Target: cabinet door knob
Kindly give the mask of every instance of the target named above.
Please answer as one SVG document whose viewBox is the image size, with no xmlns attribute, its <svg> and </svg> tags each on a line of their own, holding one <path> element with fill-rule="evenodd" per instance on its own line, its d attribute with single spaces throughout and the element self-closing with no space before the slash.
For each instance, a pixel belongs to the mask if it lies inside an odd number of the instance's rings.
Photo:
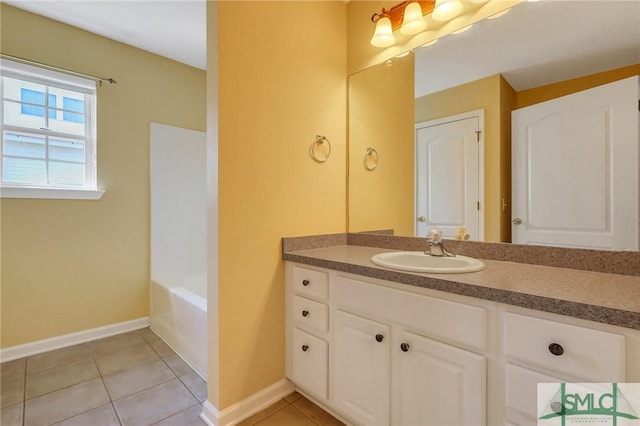
<svg viewBox="0 0 640 426">
<path fill-rule="evenodd" d="M 410 347 L 411 346 L 407 343 L 401 343 L 400 347 L 403 352 L 408 352 Z"/>
<path fill-rule="evenodd" d="M 302 351 L 305 352 L 309 349 L 309 346 L 305 344 L 301 346 Z"/>
<path fill-rule="evenodd" d="M 305 279 L 305 280 L 302 281 L 303 286 L 308 286 L 310 283 L 310 281 Z"/>
<path fill-rule="evenodd" d="M 384 338 L 385 337 L 381 334 L 376 334 L 375 338 L 377 342 L 382 342 Z"/>
<path fill-rule="evenodd" d="M 307 310 L 303 310 L 302 312 L 302 316 L 305 317 L 307 317 L 309 315 L 309 311 Z"/>
<path fill-rule="evenodd" d="M 555 355 L 556 356 L 560 356 L 564 354 L 564 349 L 560 344 L 556 343 L 551 343 L 548 348 L 551 354 Z"/>
</svg>

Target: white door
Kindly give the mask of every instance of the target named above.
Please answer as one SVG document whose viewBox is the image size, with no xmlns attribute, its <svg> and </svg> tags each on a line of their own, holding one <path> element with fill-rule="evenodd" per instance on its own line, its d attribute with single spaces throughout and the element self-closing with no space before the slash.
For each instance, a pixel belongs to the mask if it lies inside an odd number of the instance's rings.
<svg viewBox="0 0 640 426">
<path fill-rule="evenodd" d="M 485 357 L 407 332 L 402 332 L 396 341 L 393 350 L 393 364 L 394 386 L 392 412 L 392 424 L 396 426 L 431 425 L 438 426 L 453 425 L 457 426 L 470 425 L 480 426 L 486 423 L 486 361 Z"/>
<path fill-rule="evenodd" d="M 337 311 L 335 316 L 334 329 L 334 357 L 333 380 L 334 398 L 337 409 L 346 413 L 359 424 L 366 425 L 389 425 L 389 371 L 390 367 L 389 352 L 389 326 L 341 311 Z"/>
<path fill-rule="evenodd" d="M 430 229 L 438 229 L 442 231 L 445 238 L 454 238 L 459 228 L 465 228 L 471 240 L 483 240 L 483 227 L 481 221 L 481 190 L 483 182 L 481 161 L 482 127 L 482 110 L 457 116 L 418 124 L 416 128 L 416 237 L 426 237 Z"/>
<path fill-rule="evenodd" d="M 512 113 L 512 242 L 522 244 L 538 244 L 599 249 L 638 250 L 638 163 L 638 76 L 626 79 L 517 110 Z"/>
</svg>

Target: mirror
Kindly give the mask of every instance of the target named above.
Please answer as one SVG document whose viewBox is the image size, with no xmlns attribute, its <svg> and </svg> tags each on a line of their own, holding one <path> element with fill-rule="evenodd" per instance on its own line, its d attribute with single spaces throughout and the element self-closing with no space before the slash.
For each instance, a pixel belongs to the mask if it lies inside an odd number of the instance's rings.
<svg viewBox="0 0 640 426">
<path fill-rule="evenodd" d="M 511 242 L 511 111 L 516 109 L 631 76 L 640 74 L 640 3 L 623 1 L 522 2 L 501 18 L 481 21 L 465 33 L 448 35 L 432 46 L 418 48 L 408 56 L 397 58 L 353 74 L 349 79 L 349 232 L 393 230 L 396 235 L 414 236 L 417 217 L 414 210 L 414 136 L 415 124 L 479 109 L 484 110 L 484 157 L 482 163 L 483 241 Z M 375 148 L 377 168 L 367 170 L 374 158 L 366 153 Z"/>
</svg>

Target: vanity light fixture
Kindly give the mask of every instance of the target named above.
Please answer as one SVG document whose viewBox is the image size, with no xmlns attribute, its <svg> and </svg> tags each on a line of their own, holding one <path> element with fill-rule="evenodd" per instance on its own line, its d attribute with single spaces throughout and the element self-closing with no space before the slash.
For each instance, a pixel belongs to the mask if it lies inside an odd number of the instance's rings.
<svg viewBox="0 0 640 426">
<path fill-rule="evenodd" d="M 398 30 L 404 36 L 414 36 L 421 37 L 420 33 L 424 33 L 426 29 L 436 35 L 443 28 L 444 33 L 460 34 L 471 27 L 467 25 L 463 28 L 455 29 L 459 23 L 473 20 L 473 15 L 482 10 L 485 17 L 498 17 L 503 15 L 506 11 L 494 13 L 493 16 L 488 16 L 492 10 L 501 10 L 502 8 L 498 3 L 502 0 L 408 0 L 395 5 L 389 9 L 383 8 L 380 13 L 374 13 L 371 17 L 371 21 L 376 24 L 373 36 L 370 40 L 370 44 L 376 47 L 384 48 L 392 46 L 397 42 L 393 32 Z M 518 3 L 518 1 L 511 0 L 506 3 Z M 424 40 L 423 45 L 430 40 Z M 401 44 L 405 42 L 401 39 Z"/>
<path fill-rule="evenodd" d="M 371 45 L 378 47 L 387 47 L 392 46 L 395 42 L 393 31 L 400 29 L 401 34 L 412 35 L 423 31 L 427 28 L 427 24 L 424 19 L 424 15 L 430 13 L 433 9 L 435 5 L 435 0 L 405 1 L 394 6 L 388 10 L 383 8 L 381 13 L 374 13 L 370 20 L 376 24 L 374 34 L 370 41 Z"/>
</svg>

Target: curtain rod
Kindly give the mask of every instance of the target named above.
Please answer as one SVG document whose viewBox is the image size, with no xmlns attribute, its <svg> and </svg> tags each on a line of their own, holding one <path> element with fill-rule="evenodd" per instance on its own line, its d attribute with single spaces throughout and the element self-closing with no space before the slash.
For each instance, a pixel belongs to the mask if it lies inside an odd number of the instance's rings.
<svg viewBox="0 0 640 426">
<path fill-rule="evenodd" d="M 93 80 L 97 82 L 101 85 L 105 82 L 111 84 L 115 84 L 117 83 L 115 79 L 95 76 L 77 72 L 41 63 L 5 54 L 0 54 L 0 57 L 25 64 L 39 67 L 68 74 Z"/>
</svg>

